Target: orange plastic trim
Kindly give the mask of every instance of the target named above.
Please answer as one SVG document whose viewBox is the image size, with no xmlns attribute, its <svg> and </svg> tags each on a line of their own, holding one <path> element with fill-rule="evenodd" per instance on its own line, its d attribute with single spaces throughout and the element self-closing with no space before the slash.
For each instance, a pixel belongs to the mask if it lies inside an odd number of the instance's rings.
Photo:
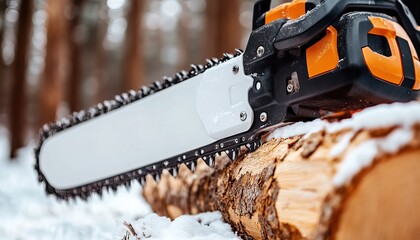
<svg viewBox="0 0 420 240">
<path fill-rule="evenodd" d="M 281 18 L 296 19 L 305 14 L 306 13 L 306 9 L 305 4 L 307 0 L 294 0 L 293 2 L 287 3 L 282 4 L 272 9 L 266 13 L 265 18 L 265 24 L 267 24 L 271 22 Z"/>
<path fill-rule="evenodd" d="M 375 52 L 367 46 L 362 48 L 362 52 L 366 63 L 372 75 L 376 77 L 394 84 L 400 85 L 403 79 L 403 68 L 401 58 L 401 54 L 396 40 L 397 32 L 395 27 L 394 22 L 387 20 L 383 18 L 375 17 L 369 17 L 373 27 L 368 33 L 383 36 L 387 39 L 391 52 L 391 56 L 388 57 L 381 54 Z"/>
<path fill-rule="evenodd" d="M 409 37 L 402 27 L 397 23 L 383 18 L 370 16 L 368 17 L 374 27 L 368 33 L 386 37 L 391 50 L 391 56 L 387 57 L 373 51 L 368 47 L 361 48 L 367 65 L 370 71 L 374 76 L 386 81 L 399 85 L 400 85 L 404 77 L 401 55 L 396 38 L 397 36 L 406 40 L 409 45 L 414 65 L 415 75 L 415 82 L 413 88 L 415 90 L 420 90 L 420 62 L 416 51 Z"/>
<path fill-rule="evenodd" d="M 417 61 L 414 61 L 415 73 L 415 82 L 413 88 L 413 90 L 420 90 L 420 63 L 417 59 Z"/>
<path fill-rule="evenodd" d="M 320 40 L 314 44 L 306 50 L 306 55 L 307 67 L 309 78 L 311 78 L 333 70 L 337 67 L 339 61 L 339 57 L 337 47 L 337 31 L 332 25 L 326 29 L 326 35 Z"/>
</svg>

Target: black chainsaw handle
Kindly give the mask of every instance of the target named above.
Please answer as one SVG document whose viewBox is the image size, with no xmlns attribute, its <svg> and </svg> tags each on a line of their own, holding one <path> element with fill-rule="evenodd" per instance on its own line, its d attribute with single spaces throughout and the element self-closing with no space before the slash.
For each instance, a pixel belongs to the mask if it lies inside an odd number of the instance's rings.
<svg viewBox="0 0 420 240">
<path fill-rule="evenodd" d="M 257 0 L 254 4 L 253 12 L 253 16 L 252 29 L 254 30 L 263 25 L 264 23 L 261 24 L 260 22 L 261 18 L 264 14 L 270 10 L 271 2 L 271 0 Z"/>
<path fill-rule="evenodd" d="M 275 48 L 279 51 L 299 47 L 313 39 L 313 37 L 321 33 L 336 20 L 346 12 L 357 11 L 361 11 L 378 12 L 387 14 L 396 17 L 408 34 L 411 39 L 418 39 L 412 42 L 419 53 L 420 51 L 420 32 L 416 29 L 417 25 L 414 17 L 408 7 L 400 0 L 324 0 L 316 8 L 306 13 L 306 15 L 283 26 L 276 36 L 273 42 Z M 254 5 L 253 20 L 253 31 L 266 24 L 263 19 L 266 12 L 270 11 L 271 0 L 257 0 Z"/>
<path fill-rule="evenodd" d="M 392 1 L 388 0 L 347 0 L 343 1 L 333 0 L 325 0 L 318 6 L 312 10 L 306 13 L 306 15 L 300 18 L 283 25 L 281 29 L 277 34 L 273 42 L 275 48 L 280 51 L 299 47 L 310 41 L 316 36 L 324 32 L 326 28 L 330 26 L 335 21 L 345 13 L 353 11 L 364 11 L 384 13 L 397 18 L 398 21 L 402 26 L 413 41 L 414 46 L 419 53 L 420 51 L 420 32 L 416 29 L 417 24 L 410 10 L 399 0 Z"/>
</svg>

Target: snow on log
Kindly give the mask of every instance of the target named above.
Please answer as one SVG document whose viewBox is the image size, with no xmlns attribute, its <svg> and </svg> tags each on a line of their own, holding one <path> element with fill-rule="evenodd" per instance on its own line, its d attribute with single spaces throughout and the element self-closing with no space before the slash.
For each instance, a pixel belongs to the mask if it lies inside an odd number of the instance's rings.
<svg viewBox="0 0 420 240">
<path fill-rule="evenodd" d="M 174 218 L 182 214 L 193 214 L 209 211 L 220 211 L 225 219 L 242 236 L 257 239 L 414 239 L 420 236 L 420 149 L 420 103 L 413 102 L 404 104 L 398 103 L 373 107 L 354 114 L 351 118 L 332 123 L 320 120 L 309 122 L 300 122 L 280 128 L 271 133 L 266 142 L 255 152 L 243 155 L 239 160 L 231 162 L 224 157 L 217 159 L 216 169 L 211 169 L 201 161 L 195 173 L 191 173 L 186 167 L 182 166 L 177 179 L 164 172 L 160 183 L 155 183 L 152 177 L 148 178 L 143 194 L 156 213 Z"/>
</svg>

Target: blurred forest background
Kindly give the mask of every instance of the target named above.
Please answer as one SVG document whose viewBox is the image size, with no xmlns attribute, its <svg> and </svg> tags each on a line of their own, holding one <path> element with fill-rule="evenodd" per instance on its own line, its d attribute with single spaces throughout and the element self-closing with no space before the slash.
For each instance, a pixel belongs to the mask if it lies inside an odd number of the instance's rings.
<svg viewBox="0 0 420 240">
<path fill-rule="evenodd" d="M 10 157 L 15 158 L 17 149 L 28 144 L 35 138 L 39 128 L 45 123 L 88 107 L 107 99 L 112 99 L 117 94 L 133 89 L 160 79 L 166 75 L 170 76 L 181 69 L 189 70 L 191 63 L 204 64 L 206 58 L 221 57 L 224 52 L 233 53 L 236 48 L 244 49 L 251 29 L 252 21 L 253 0 L 0 0 L 0 135 L 6 127 L 11 148 Z M 406 0 L 417 18 L 420 12 L 420 0 Z M 271 6 L 275 6 L 288 0 L 274 0 Z"/>
<path fill-rule="evenodd" d="M 39 128 L 45 123 L 88 107 L 104 100 L 111 99 L 117 94 L 131 89 L 135 89 L 183 69 L 188 70 L 191 63 L 204 64 L 206 58 L 221 57 L 224 52 L 233 53 L 236 48 L 244 48 L 251 29 L 252 19 L 253 0 L 14 0 L 0 0 L 0 127 L 7 128 L 10 141 L 10 158 L 16 157 L 16 150 L 35 139 Z M 280 0 L 272 2 L 277 5 Z"/>
</svg>

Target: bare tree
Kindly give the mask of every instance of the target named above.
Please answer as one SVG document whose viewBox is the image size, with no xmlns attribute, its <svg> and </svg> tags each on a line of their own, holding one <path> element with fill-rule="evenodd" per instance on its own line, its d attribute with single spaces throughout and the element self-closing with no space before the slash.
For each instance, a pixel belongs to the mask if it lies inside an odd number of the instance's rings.
<svg viewBox="0 0 420 240">
<path fill-rule="evenodd" d="M 0 0 L 0 23 L 1 21 L 0 28 L 0 79 L 4 79 L 4 69 L 5 67 L 2 54 L 2 45 L 4 36 L 5 20 L 6 1 L 4 0 Z M 5 90 L 6 86 L 5 81 L 0 81 L 0 116 L 3 110 L 4 111 L 4 104 L 5 98 L 4 100 L 5 94 Z"/>
<path fill-rule="evenodd" d="M 206 26 L 204 30 L 206 35 L 205 42 L 205 57 L 221 56 L 224 52 L 233 52 L 235 48 L 241 48 L 240 44 L 242 35 L 242 29 L 239 21 L 240 7 L 240 0 L 234 0 L 224 1 L 222 0 L 207 0 L 206 15 Z"/>
<path fill-rule="evenodd" d="M 56 117 L 58 105 L 63 99 L 63 88 L 64 84 L 67 79 L 68 55 L 68 51 L 67 47 L 68 43 L 67 36 L 68 38 L 68 23 L 66 17 L 65 10 L 69 3 L 69 0 L 64 0 L 60 1 L 47 1 L 47 21 L 46 25 L 47 33 L 47 38 L 45 62 L 45 67 L 40 89 L 40 109 L 39 122 L 40 126 L 47 122 L 53 121 Z"/>
<path fill-rule="evenodd" d="M 17 149 L 24 146 L 25 142 L 24 135 L 25 137 L 26 121 L 25 117 L 26 91 L 26 79 L 28 63 L 28 58 L 27 54 L 30 46 L 30 37 L 32 22 L 33 1 L 22 1 L 20 7 L 20 11 L 17 30 L 17 39 L 15 51 L 15 57 L 12 68 L 12 84 L 11 89 L 10 112 L 11 151 L 10 154 L 11 159 L 15 159 Z"/>
<path fill-rule="evenodd" d="M 145 1 L 132 1 L 128 15 L 128 25 L 126 33 L 125 56 L 125 63 L 123 67 L 123 92 L 132 89 L 137 89 L 144 84 L 143 69 L 143 55 L 141 50 L 143 45 L 143 40 L 141 32 L 141 17 L 143 12 L 145 8 Z"/>
<path fill-rule="evenodd" d="M 94 102 L 101 102 L 105 100 L 107 95 L 106 92 L 105 82 L 106 56 L 105 50 L 103 44 L 105 40 L 108 23 L 108 18 L 104 19 L 100 19 L 97 23 L 95 29 L 96 27 L 95 43 L 96 41 L 94 52 L 94 74 L 97 93 L 96 91 L 95 96 Z M 100 4 L 100 12 L 107 8 L 106 3 L 102 2 L 98 4 Z"/>
<path fill-rule="evenodd" d="M 78 28 L 80 23 L 81 16 L 84 0 L 72 0 L 71 4 L 72 14 L 71 18 L 68 25 L 69 27 L 69 46 L 70 50 L 69 52 L 71 65 L 70 66 L 68 86 L 68 99 L 69 107 L 71 112 L 79 111 L 82 107 L 81 100 L 82 68 L 80 59 L 81 55 L 82 48 L 82 44 L 80 40 Z"/>
</svg>

